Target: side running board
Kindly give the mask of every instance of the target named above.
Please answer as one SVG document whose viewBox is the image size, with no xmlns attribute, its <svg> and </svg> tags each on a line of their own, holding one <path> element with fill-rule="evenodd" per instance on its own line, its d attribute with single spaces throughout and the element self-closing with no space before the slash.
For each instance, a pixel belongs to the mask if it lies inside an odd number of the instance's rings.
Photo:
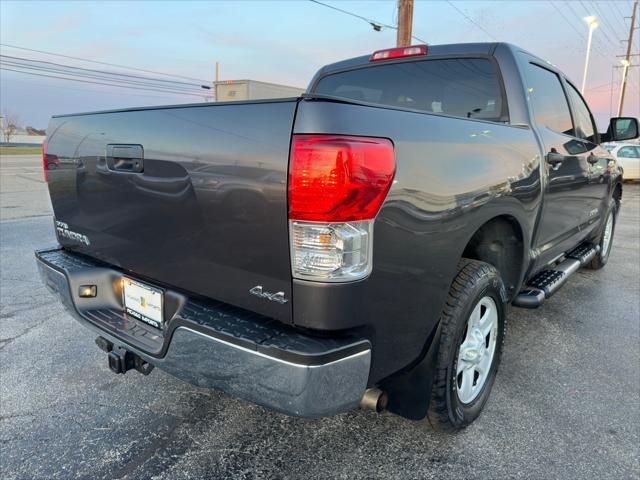
<svg viewBox="0 0 640 480">
<path fill-rule="evenodd" d="M 560 263 L 549 269 L 544 270 L 535 275 L 528 283 L 526 287 L 517 295 L 512 304 L 517 307 L 533 309 L 539 307 L 548 298 L 558 291 L 571 275 L 576 272 L 579 268 L 592 260 L 599 251 L 601 247 L 586 243 L 579 246 L 566 255 L 564 260 Z"/>
</svg>

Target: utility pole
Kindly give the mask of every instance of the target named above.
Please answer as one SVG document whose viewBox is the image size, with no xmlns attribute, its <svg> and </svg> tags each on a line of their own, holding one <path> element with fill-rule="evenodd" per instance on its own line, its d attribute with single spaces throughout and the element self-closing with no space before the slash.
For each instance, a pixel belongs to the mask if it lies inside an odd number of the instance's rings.
<svg viewBox="0 0 640 480">
<path fill-rule="evenodd" d="M 619 117 L 621 116 L 623 110 L 625 93 L 630 62 L 631 51 L 635 24 L 636 12 L 638 4 L 637 0 L 634 2 L 633 9 L 631 19 L 629 35 L 627 42 L 627 49 L 625 58 L 622 62 L 624 66 L 620 97 L 617 115 Z"/>
<path fill-rule="evenodd" d="M 218 90 L 217 87 L 219 79 L 219 62 L 217 61 L 215 62 L 214 89 L 214 97 L 213 101 L 217 102 L 218 101 L 217 94 Z"/>
<path fill-rule="evenodd" d="M 398 16 L 397 35 L 397 47 L 411 46 L 412 41 L 412 30 L 413 8 L 414 0 L 397 0 L 398 11 L 397 18 Z"/>
</svg>

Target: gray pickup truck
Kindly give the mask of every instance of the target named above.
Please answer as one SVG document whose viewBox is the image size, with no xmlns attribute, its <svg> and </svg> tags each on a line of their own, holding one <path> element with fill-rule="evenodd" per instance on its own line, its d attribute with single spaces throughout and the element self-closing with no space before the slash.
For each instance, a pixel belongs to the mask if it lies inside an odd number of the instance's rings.
<svg viewBox="0 0 640 480">
<path fill-rule="evenodd" d="M 330 415 L 358 406 L 389 410 L 412 420 L 427 419 L 437 429 L 454 430 L 472 423 L 486 403 L 498 370 L 505 334 L 507 305 L 536 309 L 582 266 L 598 269 L 607 264 L 622 194 L 622 177 L 600 141 L 637 138 L 638 119 L 614 118 L 606 134 L 598 134 L 590 110 L 575 86 L 553 65 L 512 45 L 501 42 L 394 48 L 322 67 L 300 98 L 155 107 L 59 116 L 50 121 L 43 161 L 54 212 L 58 245 L 35 252 L 42 279 L 80 323 L 93 329 L 114 373 L 135 369 L 147 375 L 155 366 L 196 385 L 216 389 L 291 415 L 310 417 Z"/>
</svg>

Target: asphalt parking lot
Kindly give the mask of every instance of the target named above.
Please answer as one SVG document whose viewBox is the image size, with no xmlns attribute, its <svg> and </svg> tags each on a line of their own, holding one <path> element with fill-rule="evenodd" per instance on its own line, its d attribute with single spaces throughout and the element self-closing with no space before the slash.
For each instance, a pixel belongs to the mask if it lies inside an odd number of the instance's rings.
<svg viewBox="0 0 640 480">
<path fill-rule="evenodd" d="M 0 297 L 0 477 L 4 479 L 131 478 L 176 479 L 199 478 L 521 478 L 544 479 L 561 478 L 640 479 L 640 186 L 624 184 L 623 205 L 608 266 L 599 272 L 581 270 L 558 294 L 536 311 L 511 309 L 502 366 L 485 412 L 475 424 L 457 435 L 436 434 L 426 424 L 412 422 L 387 413 L 379 414 L 358 410 L 319 420 L 299 420 L 268 411 L 218 392 L 197 389 L 156 370 L 146 378 L 134 371 L 119 377 L 109 371 L 105 356 L 93 343 L 94 335 L 77 324 L 39 281 L 32 252 L 35 248 L 55 242 L 49 203 L 38 157 L 32 156 L 0 157 Z"/>
</svg>

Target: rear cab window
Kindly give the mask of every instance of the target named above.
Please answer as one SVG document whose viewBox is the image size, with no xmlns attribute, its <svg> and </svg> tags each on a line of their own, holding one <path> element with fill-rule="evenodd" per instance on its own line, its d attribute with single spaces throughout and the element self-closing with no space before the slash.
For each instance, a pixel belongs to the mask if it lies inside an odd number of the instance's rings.
<svg viewBox="0 0 640 480">
<path fill-rule="evenodd" d="M 392 107 L 409 109 L 458 117 L 500 122 L 508 121 L 501 85 L 496 65 L 487 58 L 454 58 L 425 60 L 374 65 L 327 75 L 321 78 L 314 88 L 314 93 Z"/>
</svg>

